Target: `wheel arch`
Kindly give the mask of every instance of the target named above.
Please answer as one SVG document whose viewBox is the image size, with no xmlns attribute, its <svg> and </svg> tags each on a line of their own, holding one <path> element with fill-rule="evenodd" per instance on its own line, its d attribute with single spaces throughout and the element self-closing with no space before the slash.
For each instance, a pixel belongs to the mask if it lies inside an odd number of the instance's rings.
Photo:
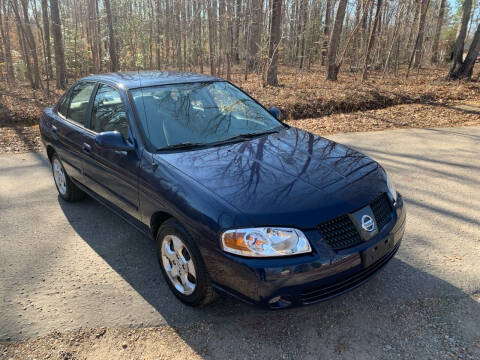
<svg viewBox="0 0 480 360">
<path fill-rule="evenodd" d="M 150 223 L 150 229 L 154 239 L 155 239 L 157 234 L 158 230 L 164 222 L 174 217 L 170 214 L 166 212 L 162 211 L 157 211 L 151 216 Z"/>
<path fill-rule="evenodd" d="M 54 149 L 51 145 L 47 145 L 47 146 L 46 150 L 49 161 L 51 162 L 51 160 L 54 153 L 55 155 L 55 151 Z"/>
</svg>

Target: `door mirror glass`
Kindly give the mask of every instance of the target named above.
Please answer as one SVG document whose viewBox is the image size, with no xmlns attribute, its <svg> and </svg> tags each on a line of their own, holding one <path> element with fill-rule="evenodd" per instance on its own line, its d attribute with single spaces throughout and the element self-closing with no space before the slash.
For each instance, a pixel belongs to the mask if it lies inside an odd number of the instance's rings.
<svg viewBox="0 0 480 360">
<path fill-rule="evenodd" d="M 134 149 L 134 145 L 128 142 L 119 131 L 108 131 L 97 134 L 95 140 L 97 145 L 102 148 L 107 149 L 118 151 L 130 151 Z"/>
<path fill-rule="evenodd" d="M 270 113 L 278 120 L 280 120 L 281 116 L 281 112 L 279 108 L 275 107 L 271 107 L 269 110 Z"/>
</svg>

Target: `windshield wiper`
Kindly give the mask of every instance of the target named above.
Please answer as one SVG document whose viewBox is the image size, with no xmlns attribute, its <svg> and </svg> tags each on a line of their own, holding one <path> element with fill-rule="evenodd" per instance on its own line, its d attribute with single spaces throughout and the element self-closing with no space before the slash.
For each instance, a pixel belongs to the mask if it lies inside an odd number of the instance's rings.
<svg viewBox="0 0 480 360">
<path fill-rule="evenodd" d="M 202 147 L 215 146 L 240 140 L 244 140 L 264 135 L 276 133 L 280 130 L 269 130 L 269 131 L 254 133 L 249 133 L 237 135 L 226 139 L 214 142 L 208 143 L 200 143 L 184 142 L 177 144 L 170 145 L 160 148 L 156 149 L 157 152 L 162 151 L 174 150 L 183 149 L 190 149 Z"/>
<path fill-rule="evenodd" d="M 181 143 L 170 145 L 156 149 L 157 152 L 160 151 L 174 150 L 183 149 L 189 149 L 201 147 L 202 147 L 208 144 L 202 143 L 183 142 Z"/>
<path fill-rule="evenodd" d="M 280 130 L 271 130 L 269 131 L 254 133 L 249 133 L 237 135 L 226 139 L 221 141 L 218 142 L 220 143 L 225 143 L 233 141 L 242 140 L 248 139 L 264 135 L 276 133 Z"/>
</svg>

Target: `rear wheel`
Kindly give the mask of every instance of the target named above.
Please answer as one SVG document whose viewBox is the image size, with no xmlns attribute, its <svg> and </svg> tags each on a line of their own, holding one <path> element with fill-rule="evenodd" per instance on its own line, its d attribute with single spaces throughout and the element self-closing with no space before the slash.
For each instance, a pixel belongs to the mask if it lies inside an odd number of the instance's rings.
<svg viewBox="0 0 480 360">
<path fill-rule="evenodd" d="M 79 201 L 85 197 L 85 193 L 76 186 L 72 181 L 66 172 L 61 161 L 57 155 L 53 153 L 51 160 L 52 171 L 56 187 L 60 196 L 65 200 L 71 202 Z"/>
<path fill-rule="evenodd" d="M 184 228 L 175 219 L 170 219 L 163 224 L 158 231 L 157 236 L 157 254 L 161 269 L 165 279 L 172 292 L 184 303 L 191 306 L 204 306 L 216 299 L 216 294 L 210 283 L 210 280 L 198 248 Z"/>
</svg>

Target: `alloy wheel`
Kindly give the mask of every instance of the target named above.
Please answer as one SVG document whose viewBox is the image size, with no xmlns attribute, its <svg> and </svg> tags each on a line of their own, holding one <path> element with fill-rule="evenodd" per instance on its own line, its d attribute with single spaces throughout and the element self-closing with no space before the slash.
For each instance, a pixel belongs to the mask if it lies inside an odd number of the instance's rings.
<svg viewBox="0 0 480 360">
<path fill-rule="evenodd" d="M 169 279 L 176 289 L 178 291 L 182 294 L 187 296 L 192 294 L 195 290 L 197 281 L 195 265 L 188 249 L 181 239 L 175 235 L 167 235 L 162 239 L 161 253 L 162 265 Z"/>
<path fill-rule="evenodd" d="M 59 160 L 55 157 L 52 164 L 53 170 L 54 179 L 58 189 L 61 195 L 65 195 L 67 191 L 66 177 L 65 172 L 62 165 Z"/>
</svg>

